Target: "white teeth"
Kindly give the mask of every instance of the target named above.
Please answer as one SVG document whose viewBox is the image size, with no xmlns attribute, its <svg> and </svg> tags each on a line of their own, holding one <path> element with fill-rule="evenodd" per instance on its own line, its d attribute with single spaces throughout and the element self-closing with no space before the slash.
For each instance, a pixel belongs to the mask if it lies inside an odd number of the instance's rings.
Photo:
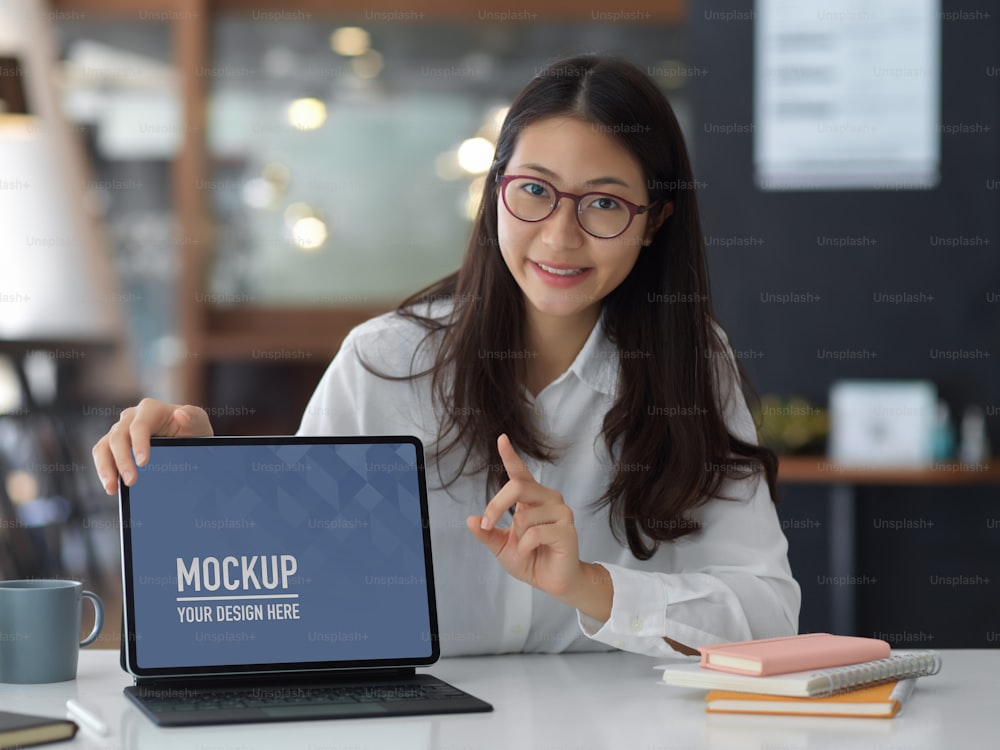
<svg viewBox="0 0 1000 750">
<path fill-rule="evenodd" d="M 584 272 L 584 269 L 558 269 L 547 266 L 541 263 L 536 263 L 545 271 L 554 275 L 563 276 L 569 276 L 578 275 Z"/>
</svg>

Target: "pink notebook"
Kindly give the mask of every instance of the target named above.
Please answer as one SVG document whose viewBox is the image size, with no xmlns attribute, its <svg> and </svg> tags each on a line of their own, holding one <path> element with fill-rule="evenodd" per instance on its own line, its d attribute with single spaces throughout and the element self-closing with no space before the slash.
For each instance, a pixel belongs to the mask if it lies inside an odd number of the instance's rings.
<svg viewBox="0 0 1000 750">
<path fill-rule="evenodd" d="M 702 667 L 731 673 L 761 676 L 828 668 L 886 658 L 890 656 L 891 646 L 885 641 L 871 638 L 835 635 L 824 633 L 813 633 L 793 636 L 713 645 L 700 648 Z"/>
</svg>

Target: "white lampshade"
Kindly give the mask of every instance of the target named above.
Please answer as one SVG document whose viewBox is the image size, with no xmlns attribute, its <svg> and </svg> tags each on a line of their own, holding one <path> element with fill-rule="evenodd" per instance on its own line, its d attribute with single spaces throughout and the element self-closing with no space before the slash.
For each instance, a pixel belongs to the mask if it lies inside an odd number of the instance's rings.
<svg viewBox="0 0 1000 750">
<path fill-rule="evenodd" d="M 29 0 L 0 0 L 0 57 L 14 58 L 29 111 L 25 114 L 0 113 L 0 347 L 35 346 L 65 342 L 73 344 L 121 342 L 122 323 L 119 311 L 117 288 L 108 246 L 100 226 L 88 210 L 90 192 L 82 149 L 60 109 L 54 82 L 56 65 L 54 41 L 46 17 L 46 3 Z"/>
</svg>

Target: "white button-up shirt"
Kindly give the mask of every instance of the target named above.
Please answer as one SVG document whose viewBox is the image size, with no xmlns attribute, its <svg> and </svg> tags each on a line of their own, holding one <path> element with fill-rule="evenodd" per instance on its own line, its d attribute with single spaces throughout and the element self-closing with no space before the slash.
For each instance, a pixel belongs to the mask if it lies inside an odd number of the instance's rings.
<svg viewBox="0 0 1000 750">
<path fill-rule="evenodd" d="M 735 500 L 712 499 L 691 513 L 703 530 L 659 547 L 651 559 L 640 562 L 611 534 L 607 510 L 595 511 L 592 506 L 609 485 L 614 461 L 607 451 L 601 431 L 603 417 L 613 403 L 618 381 L 618 353 L 599 321 L 570 368 L 532 400 L 541 427 L 563 449 L 551 464 L 528 459 L 524 462 L 538 482 L 559 492 L 573 511 L 581 560 L 599 563 L 609 571 L 614 589 L 611 617 L 603 624 L 508 575 L 492 555 L 466 528 L 465 517 L 481 513 L 489 499 L 484 475 L 464 475 L 445 488 L 440 480 L 453 478 L 459 456 L 453 453 L 435 464 L 432 454 L 440 419 L 432 401 L 429 377 L 400 381 L 383 379 L 365 369 L 362 359 L 379 372 L 401 375 L 424 371 L 433 359 L 429 345 L 418 346 L 426 332 L 417 324 L 391 312 L 362 324 L 349 334 L 315 391 L 302 420 L 298 435 L 415 435 L 427 446 L 427 476 L 432 552 L 442 655 L 622 649 L 655 655 L 677 655 L 663 637 L 691 646 L 795 634 L 801 595 L 787 562 L 787 544 L 764 480 L 724 481 L 720 493 Z M 725 415 L 730 431 L 743 440 L 756 442 L 755 425 L 728 367 L 722 379 L 725 391 Z"/>
</svg>

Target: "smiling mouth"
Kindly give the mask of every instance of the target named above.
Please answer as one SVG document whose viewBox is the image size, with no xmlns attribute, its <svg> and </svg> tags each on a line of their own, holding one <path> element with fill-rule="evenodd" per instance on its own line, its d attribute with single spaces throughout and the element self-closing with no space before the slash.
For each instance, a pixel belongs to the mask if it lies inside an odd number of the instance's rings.
<svg viewBox="0 0 1000 750">
<path fill-rule="evenodd" d="M 531 261 L 548 273 L 558 276 L 575 276 L 583 273 L 588 269 L 582 268 L 557 268 L 535 261 Z"/>
</svg>

